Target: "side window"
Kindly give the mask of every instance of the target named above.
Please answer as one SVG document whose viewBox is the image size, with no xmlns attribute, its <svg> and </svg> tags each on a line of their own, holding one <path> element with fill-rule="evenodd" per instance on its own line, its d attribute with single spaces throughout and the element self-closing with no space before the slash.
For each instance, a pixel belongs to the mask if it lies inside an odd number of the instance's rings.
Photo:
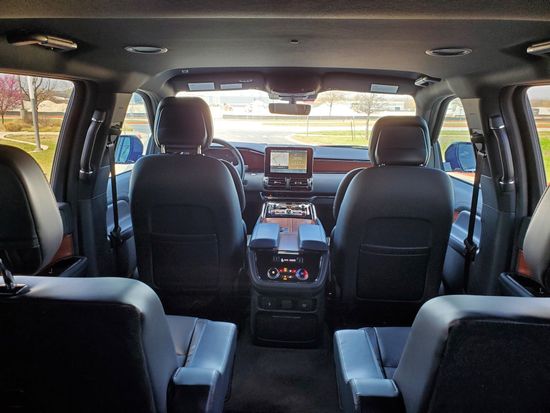
<svg viewBox="0 0 550 413">
<path fill-rule="evenodd" d="M 67 111 L 68 105 L 74 89 L 73 83 L 68 81 L 41 77 L 6 74 L 0 73 L 0 144 L 18 147 L 31 155 L 39 164 L 48 180 L 50 179 L 62 123 Z"/>
<path fill-rule="evenodd" d="M 146 153 L 147 148 L 151 134 L 151 127 L 145 102 L 142 96 L 138 93 L 133 93 L 129 104 L 123 125 L 122 133 L 118 141 L 115 153 L 116 170 L 117 175 L 131 170 L 138 159 Z"/>
<path fill-rule="evenodd" d="M 528 91 L 528 98 L 531 105 L 541 149 L 545 172 L 546 181 L 550 186 L 550 86 L 536 86 L 530 88 Z"/>
<path fill-rule="evenodd" d="M 459 98 L 455 98 L 448 105 L 438 140 L 441 150 L 444 170 L 454 177 L 469 182 L 473 182 L 475 173 L 476 162 L 475 155 L 471 141 L 468 127 L 463 106 Z"/>
</svg>

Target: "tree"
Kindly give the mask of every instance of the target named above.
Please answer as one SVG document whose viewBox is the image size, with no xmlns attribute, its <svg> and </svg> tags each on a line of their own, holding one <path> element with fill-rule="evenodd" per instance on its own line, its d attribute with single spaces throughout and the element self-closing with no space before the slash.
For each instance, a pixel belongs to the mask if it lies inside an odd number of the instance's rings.
<svg viewBox="0 0 550 413">
<path fill-rule="evenodd" d="M 17 80 L 15 76 L 11 75 L 6 75 L 4 76 L 0 76 L 0 114 L 2 125 L 6 124 L 5 123 L 5 114 L 10 110 L 17 108 L 22 100 L 23 95 L 20 88 Z"/>
<path fill-rule="evenodd" d="M 343 93 L 334 91 L 324 92 L 319 94 L 315 101 L 315 105 L 329 104 L 329 116 L 333 115 L 332 114 L 333 105 L 336 103 L 344 100 L 344 96 Z"/>
<path fill-rule="evenodd" d="M 34 91 L 34 98 L 37 111 L 40 104 L 45 101 L 51 100 L 55 100 L 56 96 L 56 92 L 53 88 L 53 83 L 50 79 L 41 77 L 30 77 L 30 82 L 20 76 L 18 78 L 20 87 L 26 99 L 25 100 L 31 101 L 31 94 L 29 89 L 29 85 Z"/>
<path fill-rule="evenodd" d="M 366 123 L 366 138 L 368 139 L 369 130 L 370 122 L 371 115 L 375 112 L 381 110 L 384 106 L 385 99 L 382 95 L 369 93 L 359 95 L 357 100 L 352 105 L 353 110 L 357 112 L 366 114 L 367 118 Z"/>
</svg>

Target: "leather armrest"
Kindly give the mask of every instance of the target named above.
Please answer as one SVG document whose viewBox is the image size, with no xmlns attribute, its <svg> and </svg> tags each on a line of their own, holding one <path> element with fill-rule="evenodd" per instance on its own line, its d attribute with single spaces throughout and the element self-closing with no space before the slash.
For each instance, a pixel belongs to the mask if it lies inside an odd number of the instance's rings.
<svg viewBox="0 0 550 413">
<path fill-rule="evenodd" d="M 279 224 L 273 223 L 262 223 L 258 221 L 255 226 L 253 230 L 249 245 L 250 249 L 276 249 L 279 244 L 280 229 Z"/>
<path fill-rule="evenodd" d="M 181 367 L 177 369 L 172 378 L 172 385 L 173 396 L 168 398 L 170 401 L 169 412 L 173 413 L 196 412 L 217 412 L 219 408 L 216 403 L 212 389 L 215 389 L 220 378 L 220 374 L 217 370 L 205 368 L 193 367 Z"/>
<path fill-rule="evenodd" d="M 350 380 L 350 386 L 355 399 L 355 405 L 360 407 L 359 412 L 403 412 L 405 411 L 402 399 L 399 391 L 394 381 L 390 379 L 380 379 L 360 378 Z"/>
</svg>

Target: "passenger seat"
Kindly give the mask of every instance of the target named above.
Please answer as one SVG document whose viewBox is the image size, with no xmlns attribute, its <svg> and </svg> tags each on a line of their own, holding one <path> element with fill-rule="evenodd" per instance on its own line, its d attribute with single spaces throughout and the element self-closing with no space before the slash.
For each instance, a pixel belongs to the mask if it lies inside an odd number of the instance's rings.
<svg viewBox="0 0 550 413">
<path fill-rule="evenodd" d="M 498 297 L 461 295 L 437 297 L 427 302 L 420 310 L 411 328 L 403 327 L 383 327 L 336 331 L 334 338 L 334 346 L 338 388 L 342 408 L 346 413 L 367 411 L 448 412 L 495 411 L 504 412 L 527 411 L 550 411 L 550 397 L 548 393 L 550 356 L 550 299 L 539 298 Z M 548 227 L 550 220 L 550 191 L 546 191 L 532 218 L 524 243 L 526 262 L 533 270 L 535 279 L 546 288 L 550 288 L 550 233 Z"/>
<path fill-rule="evenodd" d="M 10 290 L 0 283 L 0 353 L 5 356 L 0 364 L 0 412 L 221 412 L 230 387 L 236 344 L 236 326 L 230 323 L 216 322 L 190 317 L 166 316 L 160 301 L 152 289 L 139 281 L 121 278 L 71 278 L 28 276 L 15 276 L 16 290 Z M 4 225 L 0 244 L 1 258 L 15 273 L 23 271 L 33 274 L 49 262 L 61 242 L 62 227 L 55 199 L 38 165 L 27 153 L 15 148 L 5 150 L 0 150 L 0 179 L 4 191 L 10 191 L 10 197 L 5 200 L 13 203 L 0 212 L 4 214 L 17 213 L 19 234 Z"/>
</svg>

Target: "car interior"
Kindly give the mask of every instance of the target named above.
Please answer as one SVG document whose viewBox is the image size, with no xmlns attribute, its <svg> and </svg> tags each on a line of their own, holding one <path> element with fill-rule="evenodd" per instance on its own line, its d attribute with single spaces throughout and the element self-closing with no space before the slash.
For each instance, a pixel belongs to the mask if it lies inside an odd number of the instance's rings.
<svg viewBox="0 0 550 413">
<path fill-rule="evenodd" d="M 301 1 L 115 1 L 73 2 L 4 0 L 0 5 L 0 270 L 0 412 L 289 413 L 318 412 L 550 412 L 550 212 L 550 4 L 547 0 L 486 2 L 472 1 Z"/>
</svg>

